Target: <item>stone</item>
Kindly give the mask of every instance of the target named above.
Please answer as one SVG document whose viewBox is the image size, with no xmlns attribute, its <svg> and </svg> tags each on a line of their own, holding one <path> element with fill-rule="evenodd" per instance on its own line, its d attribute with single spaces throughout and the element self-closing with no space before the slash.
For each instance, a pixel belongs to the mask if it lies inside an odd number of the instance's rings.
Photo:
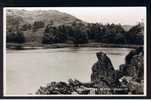
<svg viewBox="0 0 151 100">
<path fill-rule="evenodd" d="M 68 81 L 69 85 L 73 86 L 77 86 L 82 84 L 80 81 L 76 80 L 69 79 Z"/>
<path fill-rule="evenodd" d="M 75 90 L 78 92 L 76 93 L 81 94 L 89 94 L 90 90 L 87 88 L 83 86 L 81 86 Z"/>
<path fill-rule="evenodd" d="M 140 47 L 136 49 L 131 51 L 126 57 L 125 60 L 126 64 L 130 64 L 131 60 L 134 55 L 139 55 L 140 53 L 143 57 L 144 53 L 143 47 Z"/>
<path fill-rule="evenodd" d="M 94 88 L 95 83 L 89 82 L 85 83 L 82 83 L 82 85 L 88 88 Z"/>
<path fill-rule="evenodd" d="M 74 95 L 78 95 L 78 93 L 74 91 L 70 94 Z"/>
<path fill-rule="evenodd" d="M 92 88 L 90 88 L 90 90 L 89 94 L 91 95 L 95 95 L 96 89 Z"/>
<path fill-rule="evenodd" d="M 144 90 L 144 85 L 135 81 L 130 81 L 128 84 L 128 88 L 131 93 L 134 94 L 143 94 L 144 92 L 143 88 Z"/>
<path fill-rule="evenodd" d="M 135 50 L 132 50 L 126 57 L 126 62 L 125 64 L 120 66 L 120 72 L 124 74 L 122 75 L 129 76 L 133 77 L 133 80 L 137 81 L 138 82 L 139 82 L 144 79 L 144 58 L 143 53 L 144 55 L 143 50 L 143 48 L 139 48 Z"/>
<path fill-rule="evenodd" d="M 117 86 L 117 83 L 119 83 L 117 77 L 116 78 L 116 73 L 110 59 L 109 58 L 105 53 L 101 52 L 100 52 L 96 54 L 98 59 L 98 60 L 92 67 L 91 82 L 93 82 L 98 85 L 95 86 L 98 86 L 100 89 L 100 87 L 104 87 L 103 84 L 104 83 L 106 87 L 108 84 L 108 87 L 113 87 Z"/>
<path fill-rule="evenodd" d="M 119 81 L 121 82 L 121 86 L 127 86 L 128 90 L 128 94 L 143 94 L 144 82 L 143 84 L 144 76 L 144 52 L 142 47 L 139 48 L 135 49 L 137 50 L 133 50 L 127 55 L 125 61 L 126 59 L 126 63 L 121 65 L 120 66 L 120 73 L 124 74 L 123 75 L 123 76 L 122 79 L 121 77 Z"/>
<path fill-rule="evenodd" d="M 121 82 L 124 82 L 125 84 L 130 82 L 131 79 L 132 81 L 132 77 L 128 76 L 124 76 L 118 80 Z"/>
</svg>

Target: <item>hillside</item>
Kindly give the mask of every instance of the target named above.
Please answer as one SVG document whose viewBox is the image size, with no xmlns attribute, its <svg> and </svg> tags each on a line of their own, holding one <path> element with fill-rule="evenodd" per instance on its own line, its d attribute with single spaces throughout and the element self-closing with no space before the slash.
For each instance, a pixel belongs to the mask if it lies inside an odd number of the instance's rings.
<svg viewBox="0 0 151 100">
<path fill-rule="evenodd" d="M 75 21 L 77 21 L 82 22 L 82 21 L 71 15 L 66 13 L 60 12 L 56 10 L 38 10 L 32 11 L 22 10 L 18 10 L 14 9 L 16 10 L 7 10 L 7 13 L 6 14 L 8 19 L 8 17 L 12 17 L 17 18 L 17 17 L 22 19 L 21 25 L 22 24 L 28 24 L 26 23 L 30 24 L 34 23 L 36 21 L 42 21 L 46 24 L 52 23 L 50 22 L 53 21 L 53 24 L 56 25 L 65 24 L 69 24 Z"/>
<path fill-rule="evenodd" d="M 48 24 L 52 24 L 53 26 L 66 25 L 72 25 L 70 24 L 74 22 L 84 23 L 86 23 L 69 14 L 61 12 L 54 10 L 41 10 L 31 11 L 23 10 L 19 10 L 13 9 L 15 10 L 7 10 L 6 14 L 7 20 L 6 25 L 7 23 L 7 28 L 6 30 L 8 35 L 10 32 L 14 32 L 19 29 L 22 29 L 23 32 L 25 36 L 27 42 L 28 41 L 33 42 L 33 41 L 40 42 L 41 42 L 41 38 L 44 31 Z M 43 25 L 40 27 L 36 28 L 36 30 L 33 30 L 35 22 L 41 22 Z M 23 29 L 25 28 L 27 28 L 28 29 Z"/>
</svg>

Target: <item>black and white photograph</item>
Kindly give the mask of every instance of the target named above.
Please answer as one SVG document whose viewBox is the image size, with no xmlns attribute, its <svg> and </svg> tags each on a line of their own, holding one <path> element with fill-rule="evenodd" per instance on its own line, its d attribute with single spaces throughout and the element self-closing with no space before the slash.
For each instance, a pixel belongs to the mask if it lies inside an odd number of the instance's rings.
<svg viewBox="0 0 151 100">
<path fill-rule="evenodd" d="M 4 96 L 146 96 L 147 81 L 146 48 L 146 34 L 147 36 L 146 27 L 146 7 L 140 7 L 135 7 L 3 7 L 3 28 L 4 60 L 3 72 Z"/>
</svg>

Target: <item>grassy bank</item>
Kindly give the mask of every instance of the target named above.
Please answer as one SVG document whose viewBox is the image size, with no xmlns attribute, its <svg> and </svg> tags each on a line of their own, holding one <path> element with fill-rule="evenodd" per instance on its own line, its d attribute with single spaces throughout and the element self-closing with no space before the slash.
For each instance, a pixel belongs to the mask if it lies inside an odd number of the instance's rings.
<svg viewBox="0 0 151 100">
<path fill-rule="evenodd" d="M 30 49 L 45 49 L 49 48 L 47 49 L 52 48 L 64 48 L 71 47 L 75 47 L 75 45 L 73 44 L 62 43 L 50 44 L 45 44 L 31 43 L 20 44 L 16 43 L 6 43 L 6 48 L 9 49 L 23 50 Z M 125 44 L 113 44 L 99 43 L 89 43 L 85 44 L 79 44 L 78 46 L 76 45 L 78 47 L 110 47 L 125 48 L 134 48 L 143 47 L 143 45 L 139 45 Z"/>
</svg>

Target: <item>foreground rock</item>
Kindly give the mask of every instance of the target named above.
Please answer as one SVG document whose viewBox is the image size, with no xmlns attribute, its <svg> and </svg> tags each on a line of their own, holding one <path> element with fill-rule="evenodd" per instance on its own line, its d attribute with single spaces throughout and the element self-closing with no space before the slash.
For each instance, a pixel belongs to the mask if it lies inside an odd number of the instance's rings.
<svg viewBox="0 0 151 100">
<path fill-rule="evenodd" d="M 91 81 L 95 83 L 96 88 L 105 88 L 112 91 L 113 94 L 113 88 L 118 88 L 120 87 L 120 83 L 119 83 L 117 75 L 115 70 L 112 64 L 110 59 L 109 58 L 105 53 L 101 52 L 97 53 L 97 55 L 98 61 L 94 64 L 92 68 Z"/>
<path fill-rule="evenodd" d="M 81 81 L 69 79 L 68 82 L 52 82 L 45 87 L 40 87 L 40 89 L 35 93 L 38 94 L 49 95 L 53 94 L 57 94 L 62 95 L 60 94 L 67 95 L 86 95 L 91 94 L 89 95 L 100 94 L 142 94 L 145 92 L 143 91 L 144 85 L 144 78 L 143 80 L 144 72 L 143 53 L 143 48 L 138 48 L 138 49 L 131 51 L 126 57 L 126 63 L 121 65 L 120 66 L 120 70 L 115 70 L 109 58 L 105 53 L 102 52 L 96 53 L 98 60 L 92 67 L 91 82 L 87 83 L 79 82 Z"/>
<path fill-rule="evenodd" d="M 67 83 L 63 82 L 52 82 L 45 87 L 40 87 L 40 89 L 35 93 L 37 94 L 41 94 L 45 95 L 50 94 L 64 94 L 68 95 L 70 94 L 74 95 L 79 94 L 94 94 L 96 93 L 96 89 L 94 89 L 93 84 L 94 83 L 83 83 L 77 80 L 75 80 L 69 79 Z"/>
<path fill-rule="evenodd" d="M 143 48 L 138 48 L 138 49 L 131 51 L 126 57 L 126 63 L 120 66 L 120 72 L 122 75 L 123 76 L 121 80 L 127 82 L 127 84 L 126 84 L 128 87 L 130 93 L 133 94 L 143 94 L 144 82 L 144 53 Z M 129 79 L 127 78 L 125 77 L 129 77 Z"/>
</svg>

